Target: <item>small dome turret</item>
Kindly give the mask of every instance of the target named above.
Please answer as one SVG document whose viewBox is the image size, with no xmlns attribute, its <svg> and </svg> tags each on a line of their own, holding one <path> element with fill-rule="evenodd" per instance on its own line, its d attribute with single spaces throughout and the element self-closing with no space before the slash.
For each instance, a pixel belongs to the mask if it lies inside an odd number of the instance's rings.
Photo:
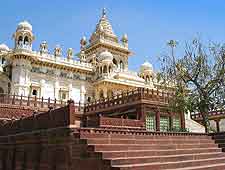
<svg viewBox="0 0 225 170">
<path fill-rule="evenodd" d="M 68 60 L 72 60 L 73 58 L 73 49 L 71 48 L 70 47 L 67 51 L 67 58 Z"/>
<path fill-rule="evenodd" d="M 81 50 L 82 49 L 86 46 L 87 42 L 86 38 L 87 37 L 83 36 L 80 41 L 81 48 L 80 46 Z"/>
<path fill-rule="evenodd" d="M 127 34 L 124 34 L 122 37 L 121 41 L 123 42 L 127 42 L 128 41 L 128 37 Z"/>
<path fill-rule="evenodd" d="M 121 39 L 121 41 L 124 47 L 128 48 L 128 38 L 127 34 L 124 34 Z"/>
<path fill-rule="evenodd" d="M 142 72 L 148 71 L 152 72 L 153 71 L 153 67 L 152 64 L 147 61 L 146 61 L 141 65 L 140 70 Z"/>
<path fill-rule="evenodd" d="M 0 44 L 0 53 L 2 51 L 6 52 L 10 50 L 9 49 L 8 46 L 4 44 Z"/>
<path fill-rule="evenodd" d="M 46 41 L 42 41 L 40 45 L 40 52 L 41 54 L 45 54 L 48 53 L 48 45 Z"/>
<path fill-rule="evenodd" d="M 54 56 L 57 57 L 61 57 L 62 55 L 62 47 L 61 49 L 60 45 L 56 45 L 56 47 L 54 49 Z"/>
<path fill-rule="evenodd" d="M 27 30 L 32 31 L 32 25 L 27 21 L 23 21 L 19 23 L 17 27 L 17 30 Z"/>
<path fill-rule="evenodd" d="M 34 39 L 34 36 L 32 30 L 32 25 L 27 21 L 24 21 L 20 22 L 17 26 L 16 32 L 13 35 L 14 40 L 15 38 L 15 48 L 18 49 L 32 50 L 32 43 Z"/>
<path fill-rule="evenodd" d="M 98 60 L 102 62 L 107 62 L 105 61 L 109 62 L 112 62 L 113 58 L 112 52 L 111 54 L 110 52 L 106 50 L 106 51 L 101 52 L 98 58 Z"/>
</svg>

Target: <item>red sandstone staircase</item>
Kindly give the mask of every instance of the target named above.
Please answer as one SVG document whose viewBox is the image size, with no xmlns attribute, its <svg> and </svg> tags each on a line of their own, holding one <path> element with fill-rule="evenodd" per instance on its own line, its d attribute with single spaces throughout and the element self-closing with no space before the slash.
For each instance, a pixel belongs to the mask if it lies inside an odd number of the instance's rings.
<svg viewBox="0 0 225 170">
<path fill-rule="evenodd" d="M 225 170 L 225 155 L 211 137 L 203 134 L 171 133 L 157 133 L 143 132 L 116 130 L 93 129 L 89 129 L 80 129 L 76 136 L 78 135 L 82 142 L 87 144 L 87 155 L 84 156 L 87 164 L 83 170 L 90 168 L 90 170 L 163 170 Z"/>
</svg>

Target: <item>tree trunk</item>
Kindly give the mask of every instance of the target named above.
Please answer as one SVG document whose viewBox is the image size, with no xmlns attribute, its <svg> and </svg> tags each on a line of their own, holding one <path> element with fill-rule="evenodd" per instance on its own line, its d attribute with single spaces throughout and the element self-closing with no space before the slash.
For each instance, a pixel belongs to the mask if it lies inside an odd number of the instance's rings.
<svg viewBox="0 0 225 170">
<path fill-rule="evenodd" d="M 205 128 L 205 133 L 208 133 L 209 131 L 209 126 L 208 113 L 209 111 L 208 106 L 206 100 L 202 100 L 200 103 L 200 108 L 199 106 L 200 112 L 201 114 L 203 119 L 201 120 L 203 120 L 203 124 Z"/>
<path fill-rule="evenodd" d="M 209 133 L 209 122 L 207 113 L 201 113 L 202 115 L 203 120 L 203 124 L 205 128 L 205 133 Z"/>
</svg>

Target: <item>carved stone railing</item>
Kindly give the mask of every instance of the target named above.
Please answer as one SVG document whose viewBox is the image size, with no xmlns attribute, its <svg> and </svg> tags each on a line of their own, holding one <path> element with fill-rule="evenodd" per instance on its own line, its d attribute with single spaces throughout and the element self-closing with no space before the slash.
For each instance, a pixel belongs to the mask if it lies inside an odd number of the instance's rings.
<svg viewBox="0 0 225 170">
<path fill-rule="evenodd" d="M 12 120 L 0 125 L 0 136 L 8 135 L 13 134 L 20 133 L 29 132 L 47 129 L 66 127 L 73 127 L 77 125 L 77 121 L 80 121 L 82 115 L 78 112 L 77 111 L 76 107 L 72 101 L 71 103 L 70 103 L 66 106 L 59 108 L 50 110 L 46 112 L 42 113 L 33 113 L 33 115 L 28 117 L 21 117 L 20 119 L 16 120 Z M 79 126 L 80 125 L 76 126 L 79 127 Z"/>
<path fill-rule="evenodd" d="M 97 110 L 104 109 L 108 109 L 115 106 L 126 104 L 130 104 L 133 102 L 144 100 L 148 101 L 152 103 L 160 103 L 165 105 L 168 104 L 169 100 L 172 96 L 174 94 L 170 93 L 166 93 L 162 91 L 150 89 L 139 88 L 131 91 L 127 91 L 117 95 L 110 98 L 105 98 L 98 100 L 85 104 L 85 108 L 84 111 L 85 113 L 99 111 Z"/>
<path fill-rule="evenodd" d="M 212 111 L 208 113 L 208 115 L 209 119 L 220 118 L 225 118 L 225 111 L 223 110 L 219 110 L 221 111 Z M 202 114 L 200 113 L 192 113 L 191 116 L 192 119 L 195 120 L 202 120 Z"/>
<path fill-rule="evenodd" d="M 80 133 L 84 134 L 83 137 L 86 134 L 102 134 L 107 135 L 112 137 L 114 135 L 128 135 L 145 136 L 205 136 L 209 135 L 206 133 L 182 132 L 154 132 L 139 130 L 134 129 L 136 130 L 129 129 L 131 130 L 123 129 L 118 129 L 96 128 L 81 128 L 77 129 L 74 129 L 75 134 L 76 133 Z"/>
<path fill-rule="evenodd" d="M 145 123 L 143 121 L 139 120 L 129 119 L 119 118 L 105 117 L 101 116 L 97 116 L 92 118 L 88 120 L 87 119 L 86 126 L 89 127 L 93 127 L 110 128 L 123 128 L 134 129 L 145 129 Z"/>
<path fill-rule="evenodd" d="M 0 104 L 7 104 L 11 105 L 24 106 L 34 108 L 44 109 L 55 108 L 59 108 L 64 106 L 67 105 L 67 101 L 52 99 L 50 98 L 46 99 L 42 97 L 42 98 L 27 96 L 20 95 L 2 94 L 1 92 L 0 97 Z M 81 104 L 79 103 L 75 103 L 75 105 L 79 106 L 80 110 L 81 108 Z"/>
</svg>

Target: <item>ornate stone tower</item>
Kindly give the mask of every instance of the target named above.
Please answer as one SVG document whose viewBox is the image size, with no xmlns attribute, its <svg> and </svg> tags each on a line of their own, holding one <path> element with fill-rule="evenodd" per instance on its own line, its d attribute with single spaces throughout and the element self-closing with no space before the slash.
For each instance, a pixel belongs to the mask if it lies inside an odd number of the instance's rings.
<svg viewBox="0 0 225 170">
<path fill-rule="evenodd" d="M 32 27 L 30 23 L 26 21 L 23 21 L 19 23 L 17 27 L 16 31 L 13 35 L 13 37 L 15 41 L 15 49 L 21 49 L 32 50 L 32 43 L 34 39 L 34 37 L 32 31 Z"/>
<path fill-rule="evenodd" d="M 128 48 L 128 39 L 126 33 L 121 39 L 121 43 L 118 39 L 118 38 L 114 32 L 106 14 L 106 10 L 105 7 L 102 11 L 102 14 L 100 19 L 96 26 L 95 30 L 92 34 L 89 40 L 89 43 L 86 42 L 86 39 L 82 38 L 81 43 L 81 50 L 85 51 L 87 62 L 92 63 L 93 61 L 93 56 L 96 56 L 96 61 L 98 66 L 98 63 L 101 64 L 101 57 L 100 57 L 102 52 L 107 51 L 112 54 L 113 58 L 112 60 L 114 65 L 115 65 L 115 71 L 117 70 L 121 71 L 128 70 L 128 58 L 131 54 L 131 53 Z"/>
<path fill-rule="evenodd" d="M 12 67 L 12 89 L 14 90 L 11 92 L 16 94 L 21 95 L 21 94 L 26 96 L 30 95 L 30 73 L 31 69 L 32 49 L 32 43 L 34 39 L 34 36 L 32 30 L 32 25 L 26 21 L 23 21 L 18 24 L 16 31 L 13 35 L 15 42 L 14 52 L 12 56 L 11 55 Z"/>
</svg>

